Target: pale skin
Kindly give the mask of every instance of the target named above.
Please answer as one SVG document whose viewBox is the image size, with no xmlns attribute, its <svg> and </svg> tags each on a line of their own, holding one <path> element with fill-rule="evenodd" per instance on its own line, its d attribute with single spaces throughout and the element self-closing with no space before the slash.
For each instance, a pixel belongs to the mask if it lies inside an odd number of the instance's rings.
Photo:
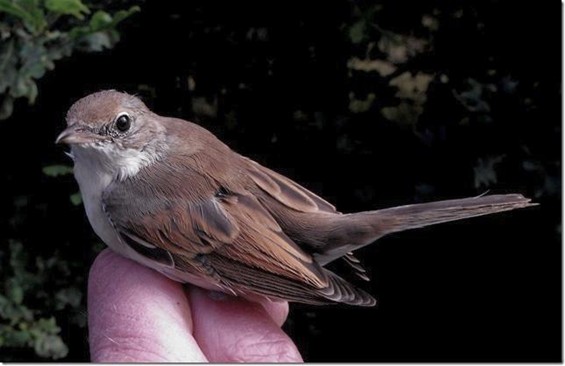
<svg viewBox="0 0 565 366">
<path fill-rule="evenodd" d="M 171 280 L 153 270 L 117 255 L 107 248 L 98 257 L 91 268 L 88 289 L 89 341 L 92 361 L 97 362 L 298 362 L 303 361 L 293 342 L 280 328 L 288 314 L 288 303 L 263 301 L 257 303 L 226 295 L 214 293 L 191 286 L 187 287 Z"/>
</svg>

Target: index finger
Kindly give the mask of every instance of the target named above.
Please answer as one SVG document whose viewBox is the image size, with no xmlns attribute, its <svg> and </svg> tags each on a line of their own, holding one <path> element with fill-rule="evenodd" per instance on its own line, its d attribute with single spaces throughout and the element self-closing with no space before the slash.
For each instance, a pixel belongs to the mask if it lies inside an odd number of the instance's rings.
<svg viewBox="0 0 565 366">
<path fill-rule="evenodd" d="M 89 338 L 92 361 L 97 362 L 207 362 L 206 358 L 200 349 L 192 334 L 193 327 L 190 308 L 183 289 L 182 285 L 169 279 L 155 271 L 124 258 L 107 249 L 98 256 L 91 269 L 89 279 L 88 298 Z"/>
</svg>

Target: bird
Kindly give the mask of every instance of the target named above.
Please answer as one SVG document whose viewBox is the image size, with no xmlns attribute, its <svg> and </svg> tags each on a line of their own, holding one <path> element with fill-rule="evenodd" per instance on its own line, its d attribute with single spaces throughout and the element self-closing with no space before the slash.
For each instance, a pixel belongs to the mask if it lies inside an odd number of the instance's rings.
<svg viewBox="0 0 565 366">
<path fill-rule="evenodd" d="M 373 306 L 377 303 L 373 296 L 326 267 L 331 261 L 342 260 L 361 278 L 368 279 L 354 252 L 388 234 L 456 220 L 532 206 L 531 200 L 520 194 L 490 195 L 417 204 L 353 213 L 341 213 L 329 202 L 290 179 L 234 151 L 203 127 L 181 119 L 161 116 L 151 111 L 140 98 L 121 91 L 104 90 L 82 97 L 70 107 L 66 116 L 67 126 L 56 139 L 56 143 L 69 145 L 75 179 L 78 183 L 87 217 L 95 233 L 115 252 L 151 268 L 176 281 L 252 300 L 263 299 L 320 305 L 341 303 L 362 306 Z"/>
</svg>

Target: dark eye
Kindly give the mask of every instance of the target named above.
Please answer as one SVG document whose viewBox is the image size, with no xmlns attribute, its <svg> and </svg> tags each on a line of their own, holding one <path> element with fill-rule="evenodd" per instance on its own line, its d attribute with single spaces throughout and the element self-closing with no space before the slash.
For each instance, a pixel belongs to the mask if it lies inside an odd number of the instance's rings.
<svg viewBox="0 0 565 366">
<path fill-rule="evenodd" d="M 117 130 L 121 132 L 125 132 L 128 131 L 131 125 L 131 120 L 130 116 L 126 114 L 121 114 L 117 119 L 115 123 Z"/>
</svg>

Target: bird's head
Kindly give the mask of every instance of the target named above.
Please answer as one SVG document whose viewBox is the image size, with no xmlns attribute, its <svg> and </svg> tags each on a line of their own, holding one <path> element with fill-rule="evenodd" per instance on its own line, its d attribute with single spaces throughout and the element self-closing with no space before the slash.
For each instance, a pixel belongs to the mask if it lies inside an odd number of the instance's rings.
<svg viewBox="0 0 565 366">
<path fill-rule="evenodd" d="M 158 159 L 164 147 L 163 143 L 165 138 L 164 128 L 159 122 L 159 117 L 150 111 L 144 103 L 137 97 L 124 93 L 112 90 L 107 90 L 91 94 L 77 101 L 69 110 L 66 117 L 67 127 L 57 138 L 56 143 L 64 143 L 71 146 L 71 154 L 76 164 L 86 164 L 92 167 L 101 168 L 120 179 L 124 179 L 135 174 L 141 169 Z"/>
</svg>

